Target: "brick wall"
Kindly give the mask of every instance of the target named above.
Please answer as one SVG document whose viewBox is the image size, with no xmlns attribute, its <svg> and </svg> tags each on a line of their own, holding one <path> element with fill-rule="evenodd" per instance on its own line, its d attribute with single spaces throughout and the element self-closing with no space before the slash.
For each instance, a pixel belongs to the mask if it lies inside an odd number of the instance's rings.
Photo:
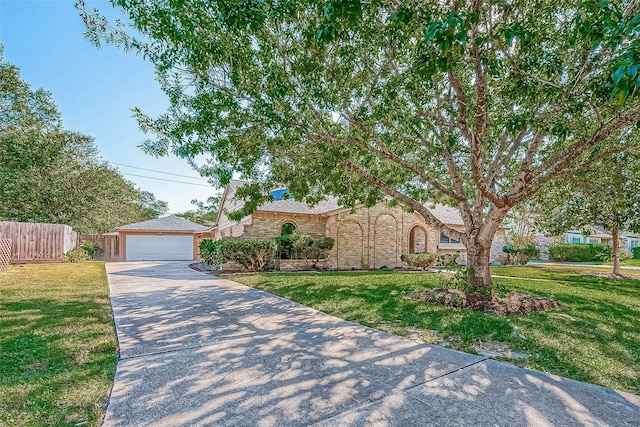
<svg viewBox="0 0 640 427">
<path fill-rule="evenodd" d="M 335 240 L 334 248 L 329 252 L 326 264 L 327 268 L 334 268 L 342 270 L 359 269 L 376 269 L 386 265 L 392 267 L 403 267 L 404 263 L 399 259 L 403 253 L 416 252 L 449 252 L 462 251 L 462 260 L 466 259 L 464 249 L 451 249 L 439 248 L 439 230 L 426 224 L 420 215 L 406 212 L 399 206 L 389 207 L 386 200 L 369 209 L 359 208 L 353 213 L 346 209 L 330 215 L 316 215 L 263 212 L 255 212 L 249 219 L 220 231 L 216 235 L 225 238 L 273 238 L 280 236 L 282 224 L 289 221 L 295 225 L 298 233 L 315 237 L 329 236 Z M 494 240 L 491 253 L 491 260 L 502 262 L 506 256 L 502 251 L 504 244 L 504 235 L 500 230 Z M 415 227 L 414 238 L 410 237 Z"/>
<path fill-rule="evenodd" d="M 263 212 L 255 212 L 252 216 L 250 224 L 245 225 L 242 237 L 247 238 L 274 238 L 280 236 L 282 224 L 289 222 L 295 224 L 298 234 L 308 235 L 314 237 L 321 237 L 325 236 L 326 222 L 327 217 L 319 215 L 291 214 L 285 213 Z"/>
<path fill-rule="evenodd" d="M 427 251 L 437 252 L 437 230 L 425 224 L 421 216 L 413 213 L 406 213 L 399 205 L 392 208 L 384 201 L 369 209 L 359 208 L 353 213 L 346 211 L 331 215 L 326 221 L 326 235 L 335 239 L 336 243 L 334 249 L 329 253 L 328 265 L 342 270 L 379 268 L 385 265 L 392 267 L 399 267 L 403 266 L 399 256 L 410 251 L 410 234 L 412 229 L 417 226 L 423 230 L 414 241 L 414 252 Z"/>
</svg>

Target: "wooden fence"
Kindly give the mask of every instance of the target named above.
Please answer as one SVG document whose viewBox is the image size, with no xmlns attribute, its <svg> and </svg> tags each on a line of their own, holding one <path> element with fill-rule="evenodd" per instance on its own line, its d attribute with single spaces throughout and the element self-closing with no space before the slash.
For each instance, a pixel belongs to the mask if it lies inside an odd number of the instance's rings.
<svg viewBox="0 0 640 427">
<path fill-rule="evenodd" d="M 82 234 L 78 236 L 78 247 L 81 247 L 83 241 L 89 241 L 99 246 L 104 251 L 99 259 L 106 261 L 120 261 L 119 244 L 119 235 L 116 233 L 109 233 L 107 234 Z"/>
<path fill-rule="evenodd" d="M 77 234 L 68 225 L 37 223 L 5 222 L 0 222 L 0 239 L 12 239 L 11 250 L 11 263 L 58 262 L 62 262 L 64 253 L 77 246 Z"/>
</svg>

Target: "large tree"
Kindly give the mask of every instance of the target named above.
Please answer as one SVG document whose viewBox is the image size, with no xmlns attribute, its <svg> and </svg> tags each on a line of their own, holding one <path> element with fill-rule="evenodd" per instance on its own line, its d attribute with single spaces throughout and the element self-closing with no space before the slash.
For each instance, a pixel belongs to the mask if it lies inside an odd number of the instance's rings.
<svg viewBox="0 0 640 427">
<path fill-rule="evenodd" d="M 213 226 L 216 222 L 219 203 L 219 197 L 211 196 L 207 198 L 206 202 L 195 199 L 190 202 L 197 208 L 195 209 L 176 214 L 178 216 L 199 224 L 207 226 Z"/>
<path fill-rule="evenodd" d="M 534 197 L 534 204 L 538 206 L 539 217 L 538 224 L 544 230 L 553 235 L 559 235 L 571 229 L 578 229 L 591 225 L 600 226 L 611 232 L 613 243 L 612 256 L 613 274 L 620 275 L 620 230 L 640 231 L 640 165 L 638 153 L 619 153 L 600 160 L 594 167 L 577 173 L 569 179 L 556 181 L 546 186 L 545 191 Z"/>
<path fill-rule="evenodd" d="M 638 144 L 638 137 L 629 133 L 640 119 L 640 4 L 635 1 L 516 0 L 512 1 L 444 1 L 268 0 L 220 1 L 110 0 L 130 18 L 133 31 L 122 24 L 111 25 L 99 12 L 78 4 L 92 40 L 98 44 L 105 41 L 139 53 L 152 62 L 171 104 L 166 114 L 153 118 L 136 111 L 142 128 L 157 135 L 145 149 L 160 155 L 172 152 L 187 158 L 210 154 L 209 171 L 224 183 L 235 172 L 260 181 L 239 193 L 248 199 L 246 210 L 257 207 L 272 184 L 286 184 L 294 198 L 313 203 L 330 193 L 347 207 L 361 201 L 370 206 L 388 195 L 423 216 L 425 221 L 467 246 L 469 285 L 479 288 L 492 286 L 489 265 L 490 248 L 496 231 L 511 208 L 536 193 L 548 182 L 574 173 L 604 155 L 623 150 L 627 144 Z M 436 200 L 459 207 L 465 230 L 452 229 L 438 220 L 425 206 Z"/>
<path fill-rule="evenodd" d="M 49 93 L 43 90 L 32 90 L 28 83 L 20 79 L 18 69 L 13 65 L 3 61 L 0 50 L 0 152 L 0 220 L 47 222 L 67 224 L 82 232 L 93 233 L 106 232 L 117 226 L 156 217 L 166 211 L 166 203 L 156 201 L 152 194 L 139 191 L 116 171 L 101 163 L 97 148 L 90 137 L 63 128 L 60 115 Z"/>
</svg>

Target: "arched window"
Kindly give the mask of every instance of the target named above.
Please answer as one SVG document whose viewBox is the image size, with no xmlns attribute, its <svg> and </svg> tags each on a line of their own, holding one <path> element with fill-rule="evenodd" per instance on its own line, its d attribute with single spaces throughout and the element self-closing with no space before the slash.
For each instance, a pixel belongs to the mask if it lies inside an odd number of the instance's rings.
<svg viewBox="0 0 640 427">
<path fill-rule="evenodd" d="M 291 222 L 286 222 L 282 224 L 281 229 L 281 236 L 285 236 L 295 234 L 297 231 L 296 225 Z"/>
</svg>

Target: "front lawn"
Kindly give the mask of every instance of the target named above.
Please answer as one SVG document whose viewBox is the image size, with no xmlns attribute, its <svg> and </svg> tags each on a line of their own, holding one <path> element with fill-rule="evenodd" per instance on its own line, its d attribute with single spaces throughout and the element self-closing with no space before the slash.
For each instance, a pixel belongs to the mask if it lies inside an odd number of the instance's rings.
<svg viewBox="0 0 640 427">
<path fill-rule="evenodd" d="M 81 264 L 49 264 L 13 266 L 0 276 L 0 426 L 28 426 L 99 425 L 104 410 L 117 360 L 116 345 L 104 263 L 90 262 Z"/>
<path fill-rule="evenodd" d="M 269 273 L 229 277 L 238 282 L 279 295 L 341 318 L 394 333 L 472 353 L 489 351 L 519 366 L 540 370 L 633 393 L 640 394 L 640 281 L 605 278 L 580 274 L 579 270 L 546 266 L 498 267 L 493 269 L 494 275 L 505 276 L 494 280 L 511 290 L 556 298 L 565 304 L 562 308 L 546 312 L 504 317 L 466 310 L 452 310 L 437 304 L 409 300 L 402 293 L 422 288 L 444 286 L 443 276 L 435 273 L 347 272 L 313 273 Z"/>
</svg>

